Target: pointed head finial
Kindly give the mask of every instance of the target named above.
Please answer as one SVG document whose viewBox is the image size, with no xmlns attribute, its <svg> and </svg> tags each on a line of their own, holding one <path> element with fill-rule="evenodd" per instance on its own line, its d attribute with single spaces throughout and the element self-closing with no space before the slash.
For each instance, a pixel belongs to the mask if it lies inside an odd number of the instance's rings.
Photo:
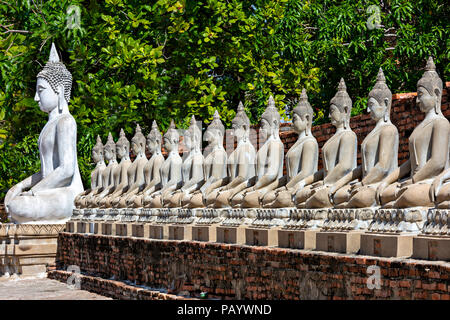
<svg viewBox="0 0 450 320">
<path fill-rule="evenodd" d="M 125 135 L 125 133 L 122 127 L 120 130 L 120 137 L 124 137 Z"/>
<path fill-rule="evenodd" d="M 176 129 L 175 124 L 173 119 L 172 118 L 168 129 L 164 135 L 164 138 L 166 138 L 174 142 L 176 141 L 177 143 L 179 140 L 179 134 L 177 130 Z"/>
<path fill-rule="evenodd" d="M 280 118 L 281 118 L 277 108 L 275 106 L 275 102 L 272 95 L 269 98 L 267 106 L 264 112 L 261 117 L 261 120 L 265 120 L 272 126 L 274 125 L 279 127 L 280 122 Z"/>
<path fill-rule="evenodd" d="M 127 148 L 127 150 L 129 150 L 130 144 L 129 140 L 126 137 L 126 135 L 123 129 L 121 127 L 120 134 L 118 141 L 117 139 L 116 146 L 126 146 Z"/>
<path fill-rule="evenodd" d="M 153 120 L 152 125 L 152 131 L 154 129 L 158 129 L 158 126 L 156 120 Z"/>
<path fill-rule="evenodd" d="M 305 88 L 303 88 L 302 91 L 299 101 L 293 111 L 294 114 L 296 114 L 302 118 L 306 115 L 309 115 L 309 126 L 310 124 L 311 126 L 314 113 L 314 112 L 308 100 L 307 92 Z"/>
<path fill-rule="evenodd" d="M 386 82 L 386 79 L 383 71 L 381 67 L 380 67 L 378 72 L 376 81 L 379 82 Z"/>
<path fill-rule="evenodd" d="M 307 101 L 308 99 L 307 92 L 305 88 L 303 88 L 300 96 L 300 101 Z"/>
<path fill-rule="evenodd" d="M 220 115 L 218 111 L 216 110 L 218 109 L 216 109 L 213 115 L 213 120 L 220 120 Z"/>
<path fill-rule="evenodd" d="M 109 132 L 107 140 L 107 142 L 104 146 L 104 147 L 109 149 L 110 151 L 111 149 L 111 152 L 115 153 L 115 148 L 116 144 L 113 139 L 113 137 L 111 133 L 112 132 Z"/>
<path fill-rule="evenodd" d="M 141 128 L 139 124 L 136 125 L 136 131 L 135 129 L 136 133 L 140 132 L 139 133 L 141 132 Z"/>
<path fill-rule="evenodd" d="M 434 63 L 434 61 L 432 57 L 433 56 L 430 56 L 427 61 L 425 69 L 427 71 L 436 71 L 436 67 Z"/>
<path fill-rule="evenodd" d="M 250 127 L 250 121 L 245 111 L 242 101 L 240 101 L 238 106 L 236 114 L 231 123 L 237 126 L 241 126 L 245 125 L 248 130 Z"/>
<path fill-rule="evenodd" d="M 50 54 L 48 62 L 56 63 L 61 61 L 58 54 L 54 43 L 52 42 Z"/>
<path fill-rule="evenodd" d="M 97 135 L 96 143 L 98 143 L 96 144 L 102 143 L 100 135 Z"/>
<path fill-rule="evenodd" d="M 244 106 L 241 100 L 238 105 L 237 112 L 243 112 L 244 110 Z"/>
<path fill-rule="evenodd" d="M 175 124 L 173 119 L 172 118 L 169 126 L 169 129 L 175 129 Z"/>
<path fill-rule="evenodd" d="M 161 132 L 159 130 L 156 120 L 153 120 L 152 126 L 151 130 L 147 136 L 148 139 L 156 141 L 161 142 L 162 138 Z"/>
<path fill-rule="evenodd" d="M 220 132 L 223 138 L 225 132 L 225 128 L 220 118 L 220 115 L 218 111 L 216 109 L 215 112 L 213 116 L 213 120 L 209 125 L 207 128 L 207 131 L 212 130 L 216 130 Z"/>
<path fill-rule="evenodd" d="M 135 134 L 132 139 L 131 141 L 137 144 L 139 144 L 144 147 L 145 147 L 145 137 L 142 133 L 141 128 L 139 124 L 137 124 L 135 132 Z"/>
<path fill-rule="evenodd" d="M 109 132 L 107 140 L 109 143 L 110 141 L 114 142 L 113 139 L 111 132 Z"/>
<path fill-rule="evenodd" d="M 268 101 L 267 109 L 268 108 L 275 107 L 275 103 L 274 99 L 272 95 L 270 95 Z"/>
<path fill-rule="evenodd" d="M 346 91 L 347 88 L 345 82 L 343 78 L 341 78 L 338 86 L 338 91 Z"/>
</svg>

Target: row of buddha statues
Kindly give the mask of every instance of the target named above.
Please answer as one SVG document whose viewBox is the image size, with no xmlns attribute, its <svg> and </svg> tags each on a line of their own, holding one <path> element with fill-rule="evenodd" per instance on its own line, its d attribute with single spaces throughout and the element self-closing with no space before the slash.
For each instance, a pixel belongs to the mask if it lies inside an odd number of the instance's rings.
<svg viewBox="0 0 450 320">
<path fill-rule="evenodd" d="M 450 191 L 449 146 L 450 124 L 441 111 L 443 85 L 431 57 L 427 61 L 424 74 L 418 82 L 416 104 L 425 117 L 409 136 L 409 160 L 398 166 L 399 132 L 390 119 L 392 96 L 381 67 L 377 76 L 375 85 L 369 93 L 367 109 L 376 124 L 361 144 L 361 165 L 357 166 L 358 138 L 350 126 L 352 102 L 343 79 L 339 83 L 337 92 L 330 102 L 329 117 L 337 132 L 322 147 L 323 169 L 318 171 L 319 146 L 311 131 L 314 113 L 304 89 L 292 115 L 292 127 L 299 136 L 284 157 L 284 146 L 279 136 L 280 115 L 271 96 L 261 118 L 259 134 L 264 142 L 257 151 L 250 140 L 250 122 L 241 102 L 232 123 L 233 136 L 237 139 L 237 147 L 228 155 L 223 146 L 225 128 L 217 111 L 206 130 L 204 139 L 209 143 L 203 154 L 201 150 L 202 133 L 193 115 L 182 141 L 188 150 L 182 159 L 179 153 L 180 135 L 173 121 L 163 136 L 154 120 L 150 132 L 146 138 L 137 124 L 135 136 L 131 139 L 131 151 L 135 156 L 134 162 L 130 160 L 130 143 L 122 129 L 118 141 L 114 142 L 111 132 L 104 146 L 99 136 L 91 154 L 96 165 L 91 176 L 91 187 L 75 197 L 75 208 L 306 208 L 400 208 L 423 207 L 450 208 Z M 162 145 L 167 152 L 167 157 L 162 156 Z M 151 155 L 149 160 L 146 156 L 146 147 Z M 286 175 L 282 175 L 285 160 Z"/>
</svg>

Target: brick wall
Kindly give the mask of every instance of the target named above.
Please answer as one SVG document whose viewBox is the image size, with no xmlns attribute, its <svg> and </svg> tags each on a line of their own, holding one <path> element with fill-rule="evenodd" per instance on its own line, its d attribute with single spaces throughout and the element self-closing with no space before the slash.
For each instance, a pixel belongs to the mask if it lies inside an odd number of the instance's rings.
<svg viewBox="0 0 450 320">
<path fill-rule="evenodd" d="M 107 279 L 127 280 L 153 288 L 165 288 L 170 295 L 187 290 L 192 297 L 197 297 L 201 291 L 209 292 L 209 298 L 234 299 L 393 299 L 421 299 L 450 300 L 450 263 L 393 258 L 380 258 L 276 248 L 247 246 L 190 241 L 158 240 L 64 233 L 60 233 L 58 242 L 57 265 L 58 270 L 65 270 L 70 265 L 78 265 L 84 273 Z M 381 280 L 381 289 L 370 290 L 367 285 L 367 268 L 372 265 L 380 266 Z"/>
</svg>

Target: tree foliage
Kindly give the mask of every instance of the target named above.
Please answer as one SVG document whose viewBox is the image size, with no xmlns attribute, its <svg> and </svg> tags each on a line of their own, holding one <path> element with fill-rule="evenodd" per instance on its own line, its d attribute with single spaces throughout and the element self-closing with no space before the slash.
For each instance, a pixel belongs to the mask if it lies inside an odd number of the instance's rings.
<svg viewBox="0 0 450 320">
<path fill-rule="evenodd" d="M 442 78 L 447 79 L 450 71 L 449 32 L 449 5 L 444 1 L 418 0 L 414 1 L 396 0 L 372 1 L 302 0 L 201 0 L 197 1 L 171 0 L 148 1 L 140 0 L 55 0 L 51 1 L 29 0 L 7 0 L 0 3 L 0 199 L 9 187 L 37 170 L 39 166 L 37 137 L 47 119 L 34 101 L 36 76 L 47 60 L 51 42 L 55 42 L 65 64 L 72 73 L 74 80 L 70 109 L 78 124 L 78 143 L 79 163 L 84 183 L 88 184 L 90 169 L 90 151 L 98 133 L 105 140 L 109 130 L 117 138 L 121 126 L 130 137 L 137 122 L 148 132 L 152 120 L 156 119 L 161 129 L 167 128 L 172 117 L 182 127 L 186 127 L 192 114 L 208 122 L 217 108 L 226 125 L 230 125 L 239 101 L 243 101 L 252 122 L 256 123 L 264 110 L 269 94 L 273 95 L 282 116 L 287 119 L 302 88 L 306 88 L 316 114 L 315 124 L 327 121 L 329 101 L 334 94 L 340 77 L 344 77 L 354 104 L 353 115 L 365 111 L 368 92 L 373 85 L 379 66 L 384 69 L 388 84 L 393 92 L 414 91 L 426 58 L 432 54 Z M 74 8 L 79 8 L 80 16 L 79 25 Z"/>
</svg>

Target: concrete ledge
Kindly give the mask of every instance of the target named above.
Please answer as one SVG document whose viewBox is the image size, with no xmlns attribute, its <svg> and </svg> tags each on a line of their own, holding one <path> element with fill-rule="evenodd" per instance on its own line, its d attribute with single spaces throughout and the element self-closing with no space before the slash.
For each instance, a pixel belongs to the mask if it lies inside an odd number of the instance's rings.
<svg viewBox="0 0 450 320">
<path fill-rule="evenodd" d="M 78 274 L 80 281 L 81 288 L 80 289 L 95 293 L 115 299 L 126 300 L 198 300 L 194 298 L 187 298 L 154 290 L 151 290 L 134 286 L 128 285 L 123 282 Z M 57 280 L 65 283 L 69 277 L 73 276 L 73 273 L 59 270 L 47 272 L 47 277 L 51 279 Z"/>
<path fill-rule="evenodd" d="M 365 255 L 387 257 L 411 257 L 413 252 L 413 235 L 405 234 L 389 234 L 365 233 L 361 235 L 361 244 L 360 253 Z"/>
<path fill-rule="evenodd" d="M 290 248 L 310 250 L 316 250 L 316 234 L 319 230 L 292 230 L 282 229 L 278 231 L 278 246 L 282 248 Z"/>
<path fill-rule="evenodd" d="M 352 254 L 356 254 L 360 249 L 360 241 L 362 232 L 357 231 L 339 232 L 333 232 L 318 232 L 316 235 L 316 250 L 330 252 L 335 252 Z"/>
<path fill-rule="evenodd" d="M 431 260 L 437 260 L 450 261 L 450 237 L 438 237 L 422 236 L 420 235 L 413 238 L 413 250 L 412 257 L 415 258 Z"/>
</svg>

